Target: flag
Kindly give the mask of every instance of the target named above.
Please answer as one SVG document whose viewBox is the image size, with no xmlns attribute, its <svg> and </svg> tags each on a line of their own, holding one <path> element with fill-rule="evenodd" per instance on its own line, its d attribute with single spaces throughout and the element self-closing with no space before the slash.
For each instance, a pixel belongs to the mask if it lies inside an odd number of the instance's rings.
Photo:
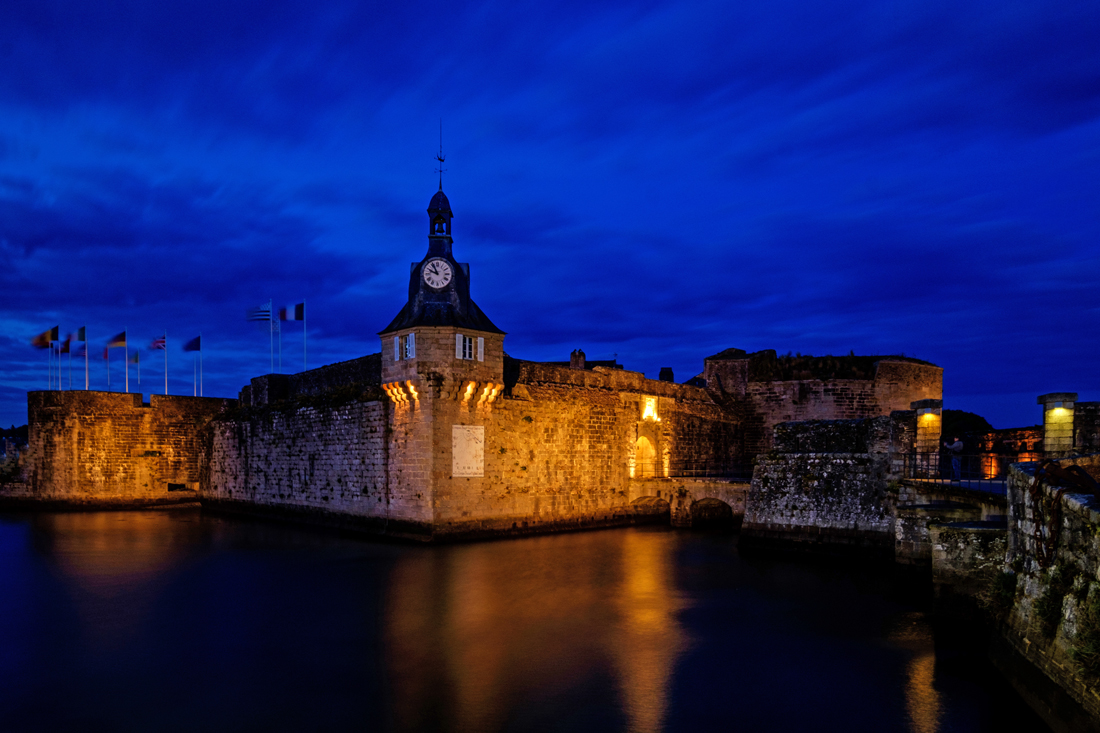
<svg viewBox="0 0 1100 733">
<path fill-rule="evenodd" d="M 280 309 L 279 316 L 280 320 L 287 321 L 304 321 L 305 317 L 305 303 L 299 303 L 299 304 L 282 308 Z"/>
<path fill-rule="evenodd" d="M 248 321 L 266 321 L 271 320 L 271 305 L 269 304 L 262 305 L 246 310 L 246 316 Z"/>
<path fill-rule="evenodd" d="M 135 351 L 130 358 L 130 363 L 138 364 L 140 360 L 139 357 L 140 353 L 139 351 Z"/>
<path fill-rule="evenodd" d="M 185 351 L 201 351 L 201 336 L 193 339 L 184 344 L 183 349 Z"/>
<path fill-rule="evenodd" d="M 166 337 L 162 336 L 152 341 L 150 348 L 154 350 L 166 350 Z"/>
<path fill-rule="evenodd" d="M 118 347 L 123 347 L 127 346 L 126 333 L 124 330 L 110 339 L 107 344 L 107 348 Z"/>
<path fill-rule="evenodd" d="M 59 327 L 55 326 L 54 328 L 44 331 L 33 338 L 31 342 L 32 346 L 39 348 L 48 348 L 51 342 L 59 340 L 57 337 Z"/>
<path fill-rule="evenodd" d="M 72 352 L 74 356 L 80 357 L 81 356 L 85 356 L 87 352 L 87 344 L 83 343 L 75 347 L 75 348 Z"/>
<path fill-rule="evenodd" d="M 73 340 L 73 335 L 69 334 L 65 340 L 61 344 L 60 348 L 59 353 L 70 353 L 72 340 Z"/>
<path fill-rule="evenodd" d="M 87 341 L 86 336 L 86 327 L 80 327 L 77 332 L 75 340 L 85 342 Z"/>
</svg>

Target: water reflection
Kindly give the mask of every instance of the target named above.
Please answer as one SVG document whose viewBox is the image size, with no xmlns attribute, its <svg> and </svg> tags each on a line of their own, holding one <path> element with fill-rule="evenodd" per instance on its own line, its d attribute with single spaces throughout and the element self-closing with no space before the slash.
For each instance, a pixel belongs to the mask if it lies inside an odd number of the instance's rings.
<svg viewBox="0 0 1100 733">
<path fill-rule="evenodd" d="M 621 543 L 610 543 L 598 533 L 518 541 L 506 554 L 497 543 L 459 547 L 445 555 L 428 551 L 404 556 L 394 569 L 390 579 L 386 617 L 388 664 L 393 688 L 395 721 L 400 729 L 440 728 L 467 731 L 499 730 L 519 699 L 533 697 L 551 700 L 557 693 L 586 684 L 619 688 L 629 729 L 644 732 L 661 730 L 667 709 L 670 679 L 686 637 L 675 615 L 681 603 L 673 582 L 673 534 L 656 535 L 631 534 Z"/>
<path fill-rule="evenodd" d="M 623 575 L 618 594 L 617 603 L 621 616 L 618 632 L 610 637 L 626 713 L 629 717 L 630 730 L 639 733 L 648 733 L 661 730 L 666 716 L 671 678 L 677 658 L 686 646 L 686 636 L 676 616 L 683 604 L 674 583 L 672 548 L 673 535 L 649 536 L 642 534 L 630 534 L 624 538 L 622 561 Z"/>
<path fill-rule="evenodd" d="M 139 627 L 147 619 L 159 591 L 169 579 L 171 568 L 183 560 L 194 533 L 182 517 L 179 524 L 159 511 L 141 512 L 62 513 L 37 515 L 34 520 L 34 542 L 38 553 L 53 560 L 51 567 L 63 578 L 75 604 L 89 646 L 98 649 L 117 647 L 136 634 Z M 194 523 L 197 519 L 192 511 L 188 516 Z"/>
<path fill-rule="evenodd" d="M 937 733 L 941 727 L 942 706 L 939 692 L 935 686 L 935 665 L 936 661 L 933 632 L 927 617 L 917 613 L 901 615 L 889 636 L 890 640 L 899 646 L 913 653 L 906 670 L 905 699 L 913 733 Z"/>
</svg>

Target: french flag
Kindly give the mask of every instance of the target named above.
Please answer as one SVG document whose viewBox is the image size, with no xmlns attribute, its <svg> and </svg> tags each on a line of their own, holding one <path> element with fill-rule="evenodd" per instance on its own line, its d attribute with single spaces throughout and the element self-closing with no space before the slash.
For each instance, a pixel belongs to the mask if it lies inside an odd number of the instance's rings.
<svg viewBox="0 0 1100 733">
<path fill-rule="evenodd" d="M 281 321 L 305 321 L 305 302 L 279 309 L 279 315 Z"/>
</svg>

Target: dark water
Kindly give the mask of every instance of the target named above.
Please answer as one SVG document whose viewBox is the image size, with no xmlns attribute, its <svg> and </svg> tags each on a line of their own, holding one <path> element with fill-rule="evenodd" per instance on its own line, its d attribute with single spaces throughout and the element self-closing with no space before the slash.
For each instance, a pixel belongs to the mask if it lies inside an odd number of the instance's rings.
<svg viewBox="0 0 1100 733">
<path fill-rule="evenodd" d="M 159 731 L 234 730 L 675 731 L 973 731 L 1044 730 L 1042 725 L 979 655 L 938 643 L 917 593 L 909 600 L 887 570 L 818 561 L 739 557 L 735 537 L 635 528 L 441 547 L 382 544 L 274 524 L 213 517 L 196 510 L 0 516 L 0 730 Z"/>
</svg>

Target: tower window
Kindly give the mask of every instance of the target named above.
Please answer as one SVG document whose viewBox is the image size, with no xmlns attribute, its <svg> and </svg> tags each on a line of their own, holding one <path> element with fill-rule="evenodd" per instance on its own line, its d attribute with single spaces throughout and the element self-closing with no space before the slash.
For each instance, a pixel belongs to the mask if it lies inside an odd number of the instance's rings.
<svg viewBox="0 0 1100 733">
<path fill-rule="evenodd" d="M 460 334 L 456 334 L 456 358 L 461 359 L 469 360 L 473 359 L 473 338 Z"/>
<path fill-rule="evenodd" d="M 411 333 L 405 336 L 395 336 L 393 340 L 394 342 L 394 362 L 404 359 L 410 359 L 415 358 L 415 334 Z"/>
<path fill-rule="evenodd" d="M 475 338 L 460 334 L 456 334 L 456 359 L 472 360 L 476 358 L 479 361 L 484 361 L 484 337 L 476 337 L 476 353 L 475 350 Z"/>
</svg>

